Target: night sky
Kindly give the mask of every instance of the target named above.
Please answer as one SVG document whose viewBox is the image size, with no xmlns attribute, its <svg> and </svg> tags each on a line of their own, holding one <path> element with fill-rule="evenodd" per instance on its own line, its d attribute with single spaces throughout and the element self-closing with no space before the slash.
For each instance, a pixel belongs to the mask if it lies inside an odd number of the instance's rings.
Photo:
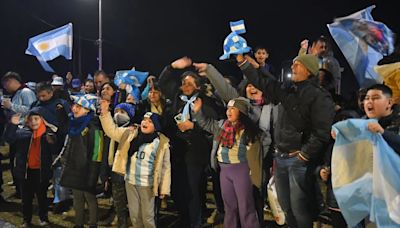
<svg viewBox="0 0 400 228">
<path fill-rule="evenodd" d="M 300 41 L 305 38 L 314 39 L 322 34 L 330 37 L 326 24 L 332 22 L 334 18 L 348 15 L 373 4 L 377 6 L 373 12 L 374 20 L 384 22 L 397 34 L 400 29 L 400 14 L 395 11 L 394 1 L 342 0 L 329 1 L 317 0 L 297 1 L 293 0 L 265 1 L 189 0 L 103 0 L 103 67 L 106 72 L 114 72 L 121 69 L 129 69 L 133 66 L 142 71 L 147 71 L 157 76 L 164 66 L 175 59 L 185 55 L 192 57 L 195 61 L 212 63 L 225 74 L 240 74 L 234 64 L 219 61 L 218 57 L 222 54 L 222 45 L 224 38 L 230 33 L 229 22 L 244 18 L 247 32 L 243 35 L 251 47 L 262 45 L 270 49 L 270 58 L 275 68 L 279 69 L 282 62 L 296 56 Z M 63 77 L 68 70 L 76 76 L 84 76 L 97 70 L 97 48 L 95 41 L 98 37 L 98 0 L 0 0 L 1 57 L 0 70 L 1 75 L 10 70 L 19 72 L 26 81 L 34 81 L 47 80 L 51 75 L 43 70 L 35 57 L 24 54 L 28 39 L 33 36 L 63 25 L 72 22 L 74 26 L 74 41 L 73 60 L 68 61 L 61 57 L 48 63 Z M 344 88 L 349 91 L 356 87 L 356 82 L 338 48 L 334 46 L 335 55 L 345 70 Z"/>
</svg>

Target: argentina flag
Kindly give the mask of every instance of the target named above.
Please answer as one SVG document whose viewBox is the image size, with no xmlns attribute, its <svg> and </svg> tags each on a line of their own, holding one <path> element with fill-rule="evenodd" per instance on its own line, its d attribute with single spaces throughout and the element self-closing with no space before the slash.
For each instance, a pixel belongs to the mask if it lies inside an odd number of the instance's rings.
<svg viewBox="0 0 400 228">
<path fill-rule="evenodd" d="M 334 124 L 333 129 L 337 135 L 332 155 L 331 167 L 332 175 L 332 187 L 339 206 L 344 217 L 349 227 L 354 227 L 362 220 L 367 217 L 379 227 L 400 227 L 400 158 L 386 142 L 381 134 L 372 133 L 367 128 L 369 122 L 377 122 L 375 120 L 351 119 Z"/>
<path fill-rule="evenodd" d="M 244 22 L 244 20 L 238 20 L 240 21 L 230 22 L 230 27 L 232 32 L 236 32 L 237 34 L 241 34 L 246 33 Z"/>
<path fill-rule="evenodd" d="M 377 83 L 382 83 L 382 78 L 372 69 L 382 57 L 393 52 L 394 46 L 393 33 L 385 24 L 375 21 L 372 16 L 371 13 L 375 6 L 371 6 L 348 16 L 335 19 L 334 23 L 327 25 L 332 36 L 348 62 L 354 73 L 359 84 L 359 86 L 364 88 Z"/>
<path fill-rule="evenodd" d="M 25 54 L 36 56 L 39 62 L 46 71 L 50 72 L 54 72 L 47 62 L 53 60 L 59 56 L 63 56 L 67 59 L 72 60 L 72 45 L 73 41 L 72 32 L 72 23 L 63 26 L 55 29 L 36 36 L 29 39 L 28 44 Z"/>
</svg>

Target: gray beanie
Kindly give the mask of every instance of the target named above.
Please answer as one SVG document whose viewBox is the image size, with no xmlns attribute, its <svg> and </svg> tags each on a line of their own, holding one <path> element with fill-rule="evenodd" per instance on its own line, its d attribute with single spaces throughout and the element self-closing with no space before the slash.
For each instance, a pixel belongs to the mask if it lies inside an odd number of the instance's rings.
<svg viewBox="0 0 400 228">
<path fill-rule="evenodd" d="M 249 115 L 249 109 L 250 105 L 249 100 L 243 97 L 239 97 L 234 99 L 233 99 L 228 102 L 227 107 L 233 107 L 237 108 L 240 112 L 247 116 Z"/>
</svg>

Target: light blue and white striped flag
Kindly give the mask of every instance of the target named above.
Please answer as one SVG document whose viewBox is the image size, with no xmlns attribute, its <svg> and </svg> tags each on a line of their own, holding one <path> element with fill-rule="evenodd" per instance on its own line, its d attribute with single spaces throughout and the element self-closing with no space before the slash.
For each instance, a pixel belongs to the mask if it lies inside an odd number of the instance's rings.
<svg viewBox="0 0 400 228">
<path fill-rule="evenodd" d="M 393 34 L 389 28 L 385 24 L 375 21 L 370 13 L 376 6 L 371 6 L 367 8 L 345 17 L 335 19 L 334 23 L 327 25 L 332 36 L 348 62 L 354 73 L 359 84 L 359 86 L 364 88 L 377 83 L 382 83 L 383 79 L 372 69 L 382 57 L 393 52 L 394 48 Z"/>
<path fill-rule="evenodd" d="M 332 175 L 332 185 L 335 196 L 342 213 L 349 227 L 354 227 L 362 220 L 368 216 L 371 221 L 376 223 L 378 227 L 400 227 L 400 158 L 386 142 L 381 134 L 372 133 L 367 128 L 369 122 L 376 122 L 376 120 L 352 119 L 335 123 L 333 129 L 337 135 L 332 155 L 331 167 Z"/>
<path fill-rule="evenodd" d="M 236 32 L 237 34 L 241 34 L 246 33 L 245 25 L 244 24 L 244 20 L 238 20 L 240 21 L 230 22 L 230 27 L 232 32 Z"/>
<path fill-rule="evenodd" d="M 52 60 L 56 58 L 61 55 L 70 60 L 72 59 L 72 48 L 73 38 L 72 34 L 73 32 L 72 27 L 72 23 L 63 26 L 55 29 L 36 36 L 29 39 L 28 44 L 25 54 L 36 56 L 39 62 L 46 71 L 50 72 L 54 72 L 47 62 Z"/>
<path fill-rule="evenodd" d="M 145 81 L 150 73 L 146 72 L 136 71 L 134 67 L 130 70 L 121 70 L 116 72 L 114 80 L 114 83 L 118 86 L 122 83 L 128 85 L 126 89 L 126 91 L 134 96 L 136 102 L 140 101 L 140 96 L 139 98 L 140 93 L 139 88 Z"/>
</svg>

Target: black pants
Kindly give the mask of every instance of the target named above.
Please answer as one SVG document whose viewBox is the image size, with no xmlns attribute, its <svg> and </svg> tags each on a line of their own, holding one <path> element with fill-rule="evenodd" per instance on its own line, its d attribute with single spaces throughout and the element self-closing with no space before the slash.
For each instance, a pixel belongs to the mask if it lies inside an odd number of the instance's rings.
<svg viewBox="0 0 400 228">
<path fill-rule="evenodd" d="M 221 193 L 221 189 L 220 182 L 219 172 L 215 171 L 216 170 L 211 169 L 211 173 L 213 186 L 213 192 L 217 209 L 219 213 L 224 213 L 224 206 L 222 197 Z"/>
<path fill-rule="evenodd" d="M 14 171 L 15 169 L 14 165 L 15 161 L 15 157 L 16 149 L 15 144 L 10 144 L 9 151 L 9 158 L 10 160 L 9 165 L 13 180 L 13 182 L 16 188 L 16 193 L 20 198 L 21 194 L 20 187 Z"/>
<path fill-rule="evenodd" d="M 49 182 L 48 180 L 40 180 L 40 169 L 27 169 L 27 178 L 24 180 L 19 180 L 20 190 L 21 188 L 22 204 L 22 210 L 24 222 L 30 223 L 32 218 L 32 204 L 34 195 L 36 195 L 38 203 L 39 209 L 39 217 L 41 221 L 47 220 L 48 205 L 47 194 L 47 189 Z"/>
<path fill-rule="evenodd" d="M 187 200 L 191 227 L 198 228 L 202 226 L 202 204 L 205 200 L 204 196 L 205 192 L 205 188 L 204 184 L 205 172 L 204 174 L 205 167 L 204 165 L 190 164 L 186 164 L 187 175 L 188 181 L 188 186 L 187 190 L 190 194 Z"/>
</svg>

